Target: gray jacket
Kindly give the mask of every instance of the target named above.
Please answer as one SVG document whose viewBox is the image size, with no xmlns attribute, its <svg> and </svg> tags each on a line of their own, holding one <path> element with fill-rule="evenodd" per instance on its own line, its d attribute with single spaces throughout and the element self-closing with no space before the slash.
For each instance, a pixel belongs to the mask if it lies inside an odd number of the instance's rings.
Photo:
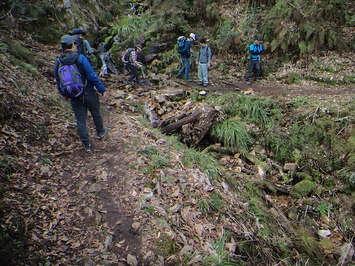
<svg viewBox="0 0 355 266">
<path fill-rule="evenodd" d="M 206 64 L 210 62 L 211 62 L 212 58 L 212 52 L 211 48 L 207 45 L 203 46 L 202 46 L 199 51 L 197 61 L 199 63 Z"/>
</svg>

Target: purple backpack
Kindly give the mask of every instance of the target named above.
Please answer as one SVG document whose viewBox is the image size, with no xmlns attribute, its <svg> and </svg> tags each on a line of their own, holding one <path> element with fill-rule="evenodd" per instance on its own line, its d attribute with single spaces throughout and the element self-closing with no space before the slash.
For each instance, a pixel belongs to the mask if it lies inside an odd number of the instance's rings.
<svg viewBox="0 0 355 266">
<path fill-rule="evenodd" d="M 76 65 L 75 64 L 69 65 L 64 65 L 59 59 L 60 65 L 59 63 L 58 74 L 60 82 L 59 90 L 62 95 L 66 97 L 73 98 L 79 97 L 83 92 L 85 87 L 85 86 L 82 81 L 80 72 L 78 70 Z"/>
</svg>

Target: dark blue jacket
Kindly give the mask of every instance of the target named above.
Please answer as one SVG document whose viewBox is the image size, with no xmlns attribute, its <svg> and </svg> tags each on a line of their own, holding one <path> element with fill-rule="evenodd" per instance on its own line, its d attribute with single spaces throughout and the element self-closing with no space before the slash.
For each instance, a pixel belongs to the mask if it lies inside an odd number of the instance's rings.
<svg viewBox="0 0 355 266">
<path fill-rule="evenodd" d="M 190 52 L 191 42 L 188 38 L 185 42 L 185 46 L 184 47 L 181 51 L 181 53 L 180 51 L 181 57 L 188 58 L 190 57 Z"/>
<path fill-rule="evenodd" d="M 54 71 L 56 79 L 57 87 L 59 90 L 60 82 L 58 72 L 60 62 L 65 65 L 76 64 L 77 68 L 81 75 L 83 83 L 86 85 L 84 92 L 89 94 L 96 93 L 95 88 L 96 86 L 98 93 L 102 93 L 106 91 L 106 89 L 103 84 L 100 80 L 89 61 L 85 56 L 72 51 L 68 51 L 61 55 L 56 61 L 54 67 Z"/>
</svg>

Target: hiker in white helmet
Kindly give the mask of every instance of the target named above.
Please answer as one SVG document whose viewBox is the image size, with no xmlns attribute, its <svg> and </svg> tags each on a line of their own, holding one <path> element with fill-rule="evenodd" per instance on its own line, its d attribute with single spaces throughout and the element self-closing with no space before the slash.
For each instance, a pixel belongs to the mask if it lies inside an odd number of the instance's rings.
<svg viewBox="0 0 355 266">
<path fill-rule="evenodd" d="M 181 48 L 178 48 L 178 52 L 180 53 L 183 67 L 182 68 L 179 72 L 177 76 L 177 78 L 182 78 L 185 73 L 185 80 L 189 82 L 191 81 L 190 76 L 190 61 L 189 59 L 191 55 L 190 49 L 191 47 L 191 43 L 195 41 L 196 39 L 196 37 L 194 33 L 191 33 L 188 38 L 187 37 L 185 41 L 184 39 L 184 43 Z"/>
</svg>

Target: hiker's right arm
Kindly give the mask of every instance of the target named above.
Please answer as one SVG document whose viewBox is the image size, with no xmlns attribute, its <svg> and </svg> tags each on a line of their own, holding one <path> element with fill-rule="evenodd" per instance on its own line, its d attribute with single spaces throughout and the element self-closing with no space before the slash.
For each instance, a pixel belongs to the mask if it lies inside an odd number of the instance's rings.
<svg viewBox="0 0 355 266">
<path fill-rule="evenodd" d="M 99 93 L 103 94 L 106 90 L 106 89 L 94 70 L 91 64 L 87 58 L 85 56 L 81 55 L 80 55 L 78 59 L 85 71 L 87 78 L 88 81 L 94 85 L 97 89 Z"/>
<path fill-rule="evenodd" d="M 58 74 L 59 62 L 58 60 L 57 60 L 54 65 L 54 71 L 56 82 L 57 88 L 59 91 L 60 83 Z"/>
</svg>

